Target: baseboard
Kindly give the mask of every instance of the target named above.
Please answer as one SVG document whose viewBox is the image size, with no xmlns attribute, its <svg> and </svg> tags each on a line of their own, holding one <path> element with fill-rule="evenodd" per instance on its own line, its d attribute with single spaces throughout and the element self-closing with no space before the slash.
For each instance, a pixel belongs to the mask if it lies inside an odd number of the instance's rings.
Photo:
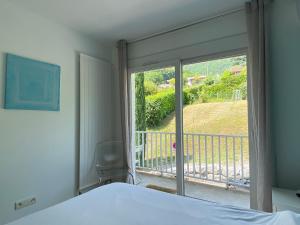
<svg viewBox="0 0 300 225">
<path fill-rule="evenodd" d="M 87 192 L 100 186 L 98 182 L 93 184 L 92 184 L 88 186 L 82 187 L 80 190 L 79 188 L 78 195 L 80 195 Z"/>
</svg>

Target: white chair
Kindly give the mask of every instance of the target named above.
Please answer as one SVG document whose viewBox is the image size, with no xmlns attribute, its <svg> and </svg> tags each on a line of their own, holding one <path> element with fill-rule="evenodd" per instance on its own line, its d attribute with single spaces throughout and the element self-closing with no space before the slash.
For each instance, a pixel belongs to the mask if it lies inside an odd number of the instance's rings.
<svg viewBox="0 0 300 225">
<path fill-rule="evenodd" d="M 95 151 L 95 159 L 96 165 L 95 165 L 98 176 L 99 184 L 108 183 L 121 180 L 125 178 L 127 175 L 126 167 L 124 164 L 124 156 L 122 148 L 122 142 L 120 141 L 108 141 L 97 144 Z"/>
</svg>

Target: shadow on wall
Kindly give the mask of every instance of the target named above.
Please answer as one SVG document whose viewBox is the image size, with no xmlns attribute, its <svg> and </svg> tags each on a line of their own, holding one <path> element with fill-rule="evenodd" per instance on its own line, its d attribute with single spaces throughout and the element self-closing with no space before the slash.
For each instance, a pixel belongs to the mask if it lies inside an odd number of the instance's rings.
<svg viewBox="0 0 300 225">
<path fill-rule="evenodd" d="M 4 64 L 2 65 L 2 69 L 3 68 L 0 75 L 1 91 L 1 96 L 2 96 L 0 100 L 0 107 L 3 108 L 4 108 L 5 96 L 5 87 L 6 75 L 5 77 L 6 69 L 6 55 L 5 53 L 1 53 L 0 60 L 0 64 Z M 2 84 L 1 82 L 2 80 Z M 1 65 L 0 66 L 1 68 Z"/>
<path fill-rule="evenodd" d="M 299 21 L 300 23 L 300 0 L 297 0 L 297 9 Z"/>
<path fill-rule="evenodd" d="M 80 54 L 79 50 L 74 52 L 75 58 L 74 56 L 75 62 L 75 100 L 76 98 L 75 107 L 75 156 L 75 180 L 74 191 L 74 195 L 77 195 L 79 190 L 79 176 L 80 156 Z"/>
</svg>

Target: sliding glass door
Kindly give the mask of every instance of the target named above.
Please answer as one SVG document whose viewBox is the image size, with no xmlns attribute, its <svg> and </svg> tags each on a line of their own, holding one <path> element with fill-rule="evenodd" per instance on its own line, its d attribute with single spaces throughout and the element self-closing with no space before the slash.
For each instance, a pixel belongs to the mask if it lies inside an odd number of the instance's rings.
<svg viewBox="0 0 300 225">
<path fill-rule="evenodd" d="M 132 128 L 135 163 L 136 167 L 136 184 L 167 192 L 224 203 L 233 204 L 244 207 L 249 207 L 249 164 L 247 94 L 247 61 L 245 55 L 216 58 L 209 60 L 186 60 L 164 65 L 155 65 L 132 71 L 131 76 Z M 228 189 L 237 191 L 229 193 Z"/>
<path fill-rule="evenodd" d="M 206 200 L 245 207 L 249 207 L 249 159 L 248 136 L 247 81 L 247 64 L 246 55 L 233 56 L 235 57 L 216 58 L 204 61 L 194 61 L 183 66 L 182 73 L 183 83 L 182 92 L 184 97 L 183 118 L 184 179 L 185 189 L 185 195 Z"/>
<path fill-rule="evenodd" d="M 176 176 L 176 115 L 175 111 L 176 105 L 175 85 L 176 81 L 175 74 L 175 66 L 167 66 L 163 67 L 139 71 L 131 74 L 132 123 L 133 123 L 132 129 L 134 148 L 135 148 L 136 184 L 166 192 L 173 193 L 177 193 Z"/>
</svg>

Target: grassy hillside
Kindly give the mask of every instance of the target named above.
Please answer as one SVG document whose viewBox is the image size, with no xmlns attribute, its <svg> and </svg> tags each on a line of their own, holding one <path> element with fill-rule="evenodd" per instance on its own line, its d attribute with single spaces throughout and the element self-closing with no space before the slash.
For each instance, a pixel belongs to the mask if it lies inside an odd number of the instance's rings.
<svg viewBox="0 0 300 225">
<path fill-rule="evenodd" d="M 243 153 L 244 164 L 247 168 L 249 155 L 248 140 L 249 139 L 236 137 L 235 138 L 226 136 L 218 137 L 219 134 L 228 135 L 248 135 L 247 106 L 247 101 L 243 101 L 233 102 L 202 103 L 185 106 L 183 111 L 184 115 L 184 133 L 215 134 L 214 136 L 201 135 L 199 140 L 197 135 L 193 140 L 193 135 L 184 135 L 184 162 L 190 161 L 189 162 L 195 161 L 203 165 L 206 163 L 220 163 L 225 166 L 227 157 L 228 157 L 229 165 L 233 168 L 233 162 L 239 163 Z M 156 167 L 161 163 L 163 159 L 167 158 L 168 164 L 171 161 L 175 162 L 175 151 L 171 151 L 173 142 L 175 144 L 175 134 L 172 135 L 171 139 L 169 135 L 153 135 L 147 135 L 146 159 L 147 166 L 154 163 L 154 167 Z M 175 118 L 174 113 L 166 118 L 159 127 L 148 131 L 175 132 Z M 195 155 L 193 155 L 193 151 L 195 151 Z"/>
<path fill-rule="evenodd" d="M 184 125 L 184 132 L 195 133 L 223 134 L 248 135 L 247 106 L 247 101 L 239 101 L 237 102 L 228 102 L 206 103 L 196 104 L 185 106 L 183 111 Z M 164 120 L 160 126 L 150 130 L 152 131 L 175 132 L 175 119 L 174 112 Z"/>
<path fill-rule="evenodd" d="M 233 66 L 238 65 L 245 66 L 246 64 L 246 56 L 239 56 L 237 57 L 220 59 L 216 60 L 213 60 L 205 62 L 196 63 L 194 64 L 184 65 L 183 69 L 184 75 L 186 72 L 187 76 L 193 76 L 192 74 L 202 75 L 206 75 L 210 77 L 215 77 L 219 75 L 217 74 L 222 74 Z"/>
</svg>

